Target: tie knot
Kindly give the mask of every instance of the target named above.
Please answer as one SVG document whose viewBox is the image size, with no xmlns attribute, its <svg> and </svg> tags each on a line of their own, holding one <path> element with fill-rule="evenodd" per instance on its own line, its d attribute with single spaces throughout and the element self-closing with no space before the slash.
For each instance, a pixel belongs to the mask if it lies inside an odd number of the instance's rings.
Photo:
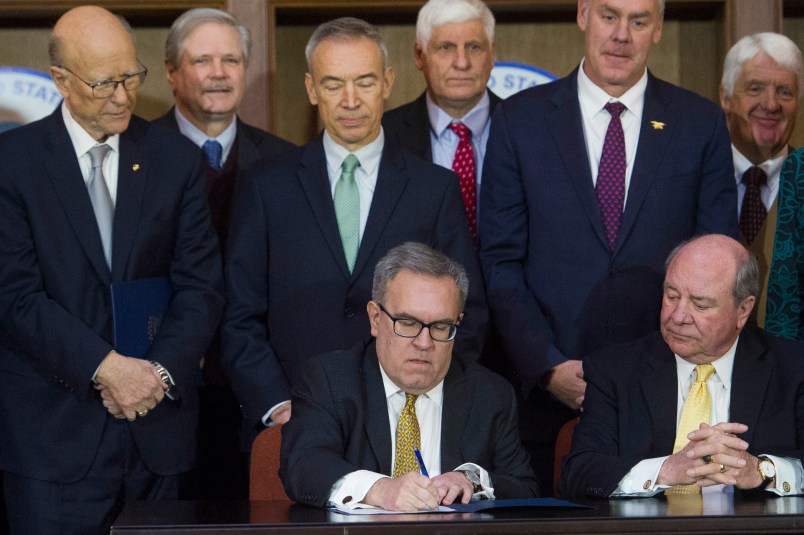
<svg viewBox="0 0 804 535">
<path fill-rule="evenodd" d="M 415 405 L 415 403 L 418 397 L 418 395 L 411 394 L 409 393 L 405 393 L 406 399 L 405 405 L 402 409 L 413 409 Z"/>
<path fill-rule="evenodd" d="M 470 139 L 470 131 L 468 127 L 464 123 L 458 122 L 452 122 L 449 124 L 449 128 L 458 135 L 461 141 L 468 140 Z"/>
<path fill-rule="evenodd" d="M 351 176 L 356 168 L 360 166 L 359 159 L 353 154 L 349 154 L 344 160 L 342 164 L 342 170 L 344 174 Z"/>
<path fill-rule="evenodd" d="M 710 376 L 714 373 L 715 369 L 713 365 L 709 364 L 701 364 L 696 366 L 695 370 L 697 375 L 695 383 L 703 383 L 707 382 Z"/>
<path fill-rule="evenodd" d="M 93 147 L 88 151 L 91 159 L 91 168 L 95 169 L 101 166 L 104 159 L 107 153 L 111 150 L 110 146 L 106 144 L 98 145 Z"/>
<path fill-rule="evenodd" d="M 220 143 L 214 140 L 206 140 L 203 145 L 203 149 L 207 157 L 209 166 L 215 169 L 220 169 L 222 164 L 222 147 Z"/>
<path fill-rule="evenodd" d="M 604 107 L 609 113 L 613 119 L 619 118 L 621 114 L 626 108 L 626 106 L 620 102 L 608 102 Z"/>
<path fill-rule="evenodd" d="M 744 173 L 742 178 L 742 182 L 748 186 L 760 186 L 764 185 L 767 181 L 767 174 L 761 167 L 753 166 Z"/>
</svg>

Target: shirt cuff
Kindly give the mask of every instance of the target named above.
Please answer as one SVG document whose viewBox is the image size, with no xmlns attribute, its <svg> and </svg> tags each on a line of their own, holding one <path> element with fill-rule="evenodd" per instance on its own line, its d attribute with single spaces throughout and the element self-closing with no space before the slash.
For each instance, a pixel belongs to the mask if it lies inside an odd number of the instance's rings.
<svg viewBox="0 0 804 535">
<path fill-rule="evenodd" d="M 464 463 L 454 469 L 454 471 L 463 470 L 471 471 L 479 477 L 482 490 L 479 491 L 473 494 L 472 499 L 473 501 L 480 500 L 495 500 L 494 489 L 490 477 L 487 471 L 478 465 L 471 463 Z"/>
<path fill-rule="evenodd" d="M 648 497 L 653 496 L 670 487 L 669 485 L 657 485 L 656 480 L 663 464 L 668 457 L 669 456 L 647 459 L 641 461 L 630 470 L 620 481 L 618 485 L 610 496 L 615 497 Z"/>
<path fill-rule="evenodd" d="M 374 506 L 361 502 L 371 488 L 378 480 L 389 477 L 386 475 L 366 470 L 359 470 L 345 475 L 336 481 L 331 490 L 328 501 L 330 505 L 340 509 L 373 508 Z"/>
<path fill-rule="evenodd" d="M 802 465 L 801 460 L 796 458 L 780 457 L 764 454 L 763 456 L 768 458 L 774 463 L 776 472 L 775 483 L 775 487 L 765 489 L 780 496 L 804 494 L 804 468 Z"/>
<path fill-rule="evenodd" d="M 265 414 L 262 418 L 262 423 L 267 427 L 273 427 L 274 425 L 273 421 L 271 420 L 271 416 L 278 408 L 286 403 L 290 402 L 290 400 L 285 400 L 270 408 Z"/>
</svg>

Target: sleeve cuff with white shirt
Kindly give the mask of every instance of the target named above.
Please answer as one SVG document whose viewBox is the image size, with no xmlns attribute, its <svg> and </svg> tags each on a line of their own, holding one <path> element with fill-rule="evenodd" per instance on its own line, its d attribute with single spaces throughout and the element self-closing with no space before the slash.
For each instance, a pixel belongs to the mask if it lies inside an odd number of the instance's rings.
<svg viewBox="0 0 804 535">
<path fill-rule="evenodd" d="M 646 459 L 637 464 L 622 478 L 610 497 L 651 497 L 671 487 L 667 485 L 657 485 L 656 480 L 663 464 L 668 456 Z"/>
<path fill-rule="evenodd" d="M 780 457 L 764 454 L 763 456 L 768 458 L 774 463 L 776 472 L 775 483 L 775 487 L 765 489 L 780 496 L 804 494 L 804 468 L 802 465 L 801 460 L 796 458 Z"/>
</svg>

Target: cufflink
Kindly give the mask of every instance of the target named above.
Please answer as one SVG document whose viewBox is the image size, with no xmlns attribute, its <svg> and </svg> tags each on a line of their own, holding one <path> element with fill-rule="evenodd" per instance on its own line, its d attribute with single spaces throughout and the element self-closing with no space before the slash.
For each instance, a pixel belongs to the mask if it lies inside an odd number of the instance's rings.
<svg viewBox="0 0 804 535">
<path fill-rule="evenodd" d="M 782 487 L 784 492 L 787 493 L 789 493 L 791 489 L 789 482 L 784 482 Z"/>
<path fill-rule="evenodd" d="M 649 479 L 648 481 L 647 479 L 643 485 L 643 490 L 649 490 L 652 485 L 652 480 Z"/>
<path fill-rule="evenodd" d="M 343 498 L 342 503 L 345 504 L 346 504 L 352 501 L 352 496 L 347 496 Z"/>
</svg>

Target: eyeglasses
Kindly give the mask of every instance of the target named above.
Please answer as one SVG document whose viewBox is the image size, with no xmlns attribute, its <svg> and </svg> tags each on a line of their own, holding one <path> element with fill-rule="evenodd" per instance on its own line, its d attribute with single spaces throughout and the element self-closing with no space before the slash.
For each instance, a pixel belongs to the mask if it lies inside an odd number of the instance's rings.
<svg viewBox="0 0 804 535">
<path fill-rule="evenodd" d="M 142 84 L 148 72 L 147 68 L 137 59 L 138 64 L 143 67 L 142 71 L 132 74 L 123 76 L 121 79 L 115 80 L 114 79 L 91 83 L 84 80 L 68 68 L 64 66 L 59 67 L 64 69 L 90 88 L 94 98 L 99 99 L 107 98 L 114 94 L 119 84 L 122 84 L 126 91 L 134 91 Z"/>
<path fill-rule="evenodd" d="M 458 329 L 458 325 L 440 322 L 427 324 L 412 318 L 404 318 L 391 316 L 389 312 L 382 305 L 378 303 L 380 310 L 388 316 L 393 321 L 393 328 L 396 335 L 407 338 L 415 338 L 421 333 L 424 328 L 428 328 L 430 336 L 434 341 L 446 342 L 454 339 Z"/>
</svg>

